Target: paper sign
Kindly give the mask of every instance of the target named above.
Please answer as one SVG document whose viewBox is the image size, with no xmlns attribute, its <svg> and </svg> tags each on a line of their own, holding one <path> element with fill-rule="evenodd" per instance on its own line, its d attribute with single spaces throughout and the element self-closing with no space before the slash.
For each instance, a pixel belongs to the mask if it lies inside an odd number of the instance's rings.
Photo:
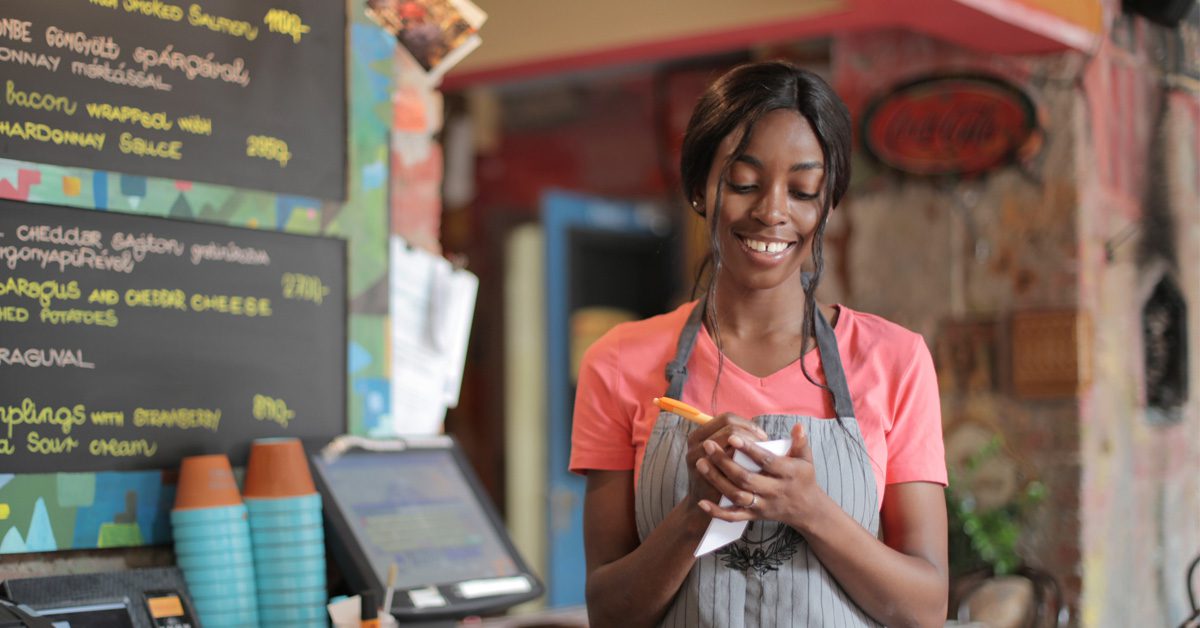
<svg viewBox="0 0 1200 628">
<path fill-rule="evenodd" d="M 407 245 L 400 237 L 392 237 L 390 256 L 391 269 L 390 284 L 392 415 L 386 430 L 390 435 L 436 434 L 441 432 L 446 408 L 457 406 L 479 279 L 465 270 L 456 270 L 446 259 Z"/>
</svg>

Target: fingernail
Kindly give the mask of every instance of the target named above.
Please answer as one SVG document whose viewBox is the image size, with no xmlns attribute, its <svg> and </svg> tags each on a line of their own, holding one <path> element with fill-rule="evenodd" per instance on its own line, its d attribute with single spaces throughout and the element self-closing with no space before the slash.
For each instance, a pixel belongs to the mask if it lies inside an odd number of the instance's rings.
<svg viewBox="0 0 1200 628">
<path fill-rule="evenodd" d="M 699 459 L 696 464 L 697 471 L 703 474 L 707 473 L 709 469 L 709 465 L 705 459 Z"/>
<path fill-rule="evenodd" d="M 719 448 L 714 442 L 710 441 L 705 441 L 703 444 L 706 453 L 713 454 L 717 452 Z"/>
<path fill-rule="evenodd" d="M 732 436 L 728 439 L 730 444 L 735 447 L 740 447 L 744 444 L 742 439 L 738 436 Z"/>
<path fill-rule="evenodd" d="M 699 506 L 703 511 L 707 513 L 711 512 L 711 505 L 706 501 L 699 501 Z"/>
</svg>

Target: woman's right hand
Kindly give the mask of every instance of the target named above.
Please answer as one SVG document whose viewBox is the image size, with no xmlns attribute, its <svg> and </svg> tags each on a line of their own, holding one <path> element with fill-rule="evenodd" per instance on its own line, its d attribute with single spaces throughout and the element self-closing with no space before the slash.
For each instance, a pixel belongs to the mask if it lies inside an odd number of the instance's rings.
<svg viewBox="0 0 1200 628">
<path fill-rule="evenodd" d="M 706 456 L 704 443 L 709 440 L 732 456 L 733 449 L 728 441 L 731 436 L 738 435 L 749 442 L 757 442 L 767 440 L 768 436 L 763 430 L 747 419 L 732 413 L 723 413 L 693 431 L 688 438 L 687 460 L 689 475 L 689 505 L 696 506 L 702 498 L 717 503 L 721 497 L 720 493 L 697 469 L 697 461 Z"/>
</svg>

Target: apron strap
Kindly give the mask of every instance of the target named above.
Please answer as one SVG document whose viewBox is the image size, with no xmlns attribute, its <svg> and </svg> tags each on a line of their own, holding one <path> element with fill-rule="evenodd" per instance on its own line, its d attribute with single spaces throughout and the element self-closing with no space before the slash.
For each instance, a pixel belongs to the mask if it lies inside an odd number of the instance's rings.
<svg viewBox="0 0 1200 628">
<path fill-rule="evenodd" d="M 854 410 L 850 393 L 834 331 L 820 308 L 816 308 L 816 341 L 822 367 L 825 375 L 826 383 L 833 395 L 834 407 L 837 418 L 855 418 Z"/>
<path fill-rule="evenodd" d="M 832 394 L 837 418 L 856 418 L 834 331 L 821 310 L 817 307 L 815 338 L 822 368 L 825 375 L 826 383 Z M 699 300 L 689 316 L 678 338 L 675 356 L 666 366 L 665 375 L 668 382 L 667 397 L 679 400 L 688 376 L 687 365 L 701 329 L 701 323 L 706 301 Z"/>
<path fill-rule="evenodd" d="M 693 309 L 678 339 L 675 357 L 666 365 L 665 374 L 669 384 L 666 396 L 680 401 L 683 388 L 687 378 L 687 365 L 695 345 L 696 340 L 700 331 L 703 312 L 707 301 L 701 298 Z"/>
</svg>

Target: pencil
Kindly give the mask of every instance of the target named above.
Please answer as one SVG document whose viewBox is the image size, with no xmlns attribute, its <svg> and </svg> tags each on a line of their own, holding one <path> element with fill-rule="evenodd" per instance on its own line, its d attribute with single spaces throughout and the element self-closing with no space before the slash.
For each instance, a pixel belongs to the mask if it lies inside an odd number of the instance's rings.
<svg viewBox="0 0 1200 628">
<path fill-rule="evenodd" d="M 389 567 L 388 576 L 386 585 L 387 589 L 384 596 L 383 611 L 390 614 L 394 591 L 395 586 L 398 574 L 398 566 L 394 561 Z"/>
<path fill-rule="evenodd" d="M 663 410 L 674 413 L 688 420 L 703 425 L 714 418 L 689 405 L 674 399 L 666 397 L 653 398 L 653 402 Z"/>
</svg>

